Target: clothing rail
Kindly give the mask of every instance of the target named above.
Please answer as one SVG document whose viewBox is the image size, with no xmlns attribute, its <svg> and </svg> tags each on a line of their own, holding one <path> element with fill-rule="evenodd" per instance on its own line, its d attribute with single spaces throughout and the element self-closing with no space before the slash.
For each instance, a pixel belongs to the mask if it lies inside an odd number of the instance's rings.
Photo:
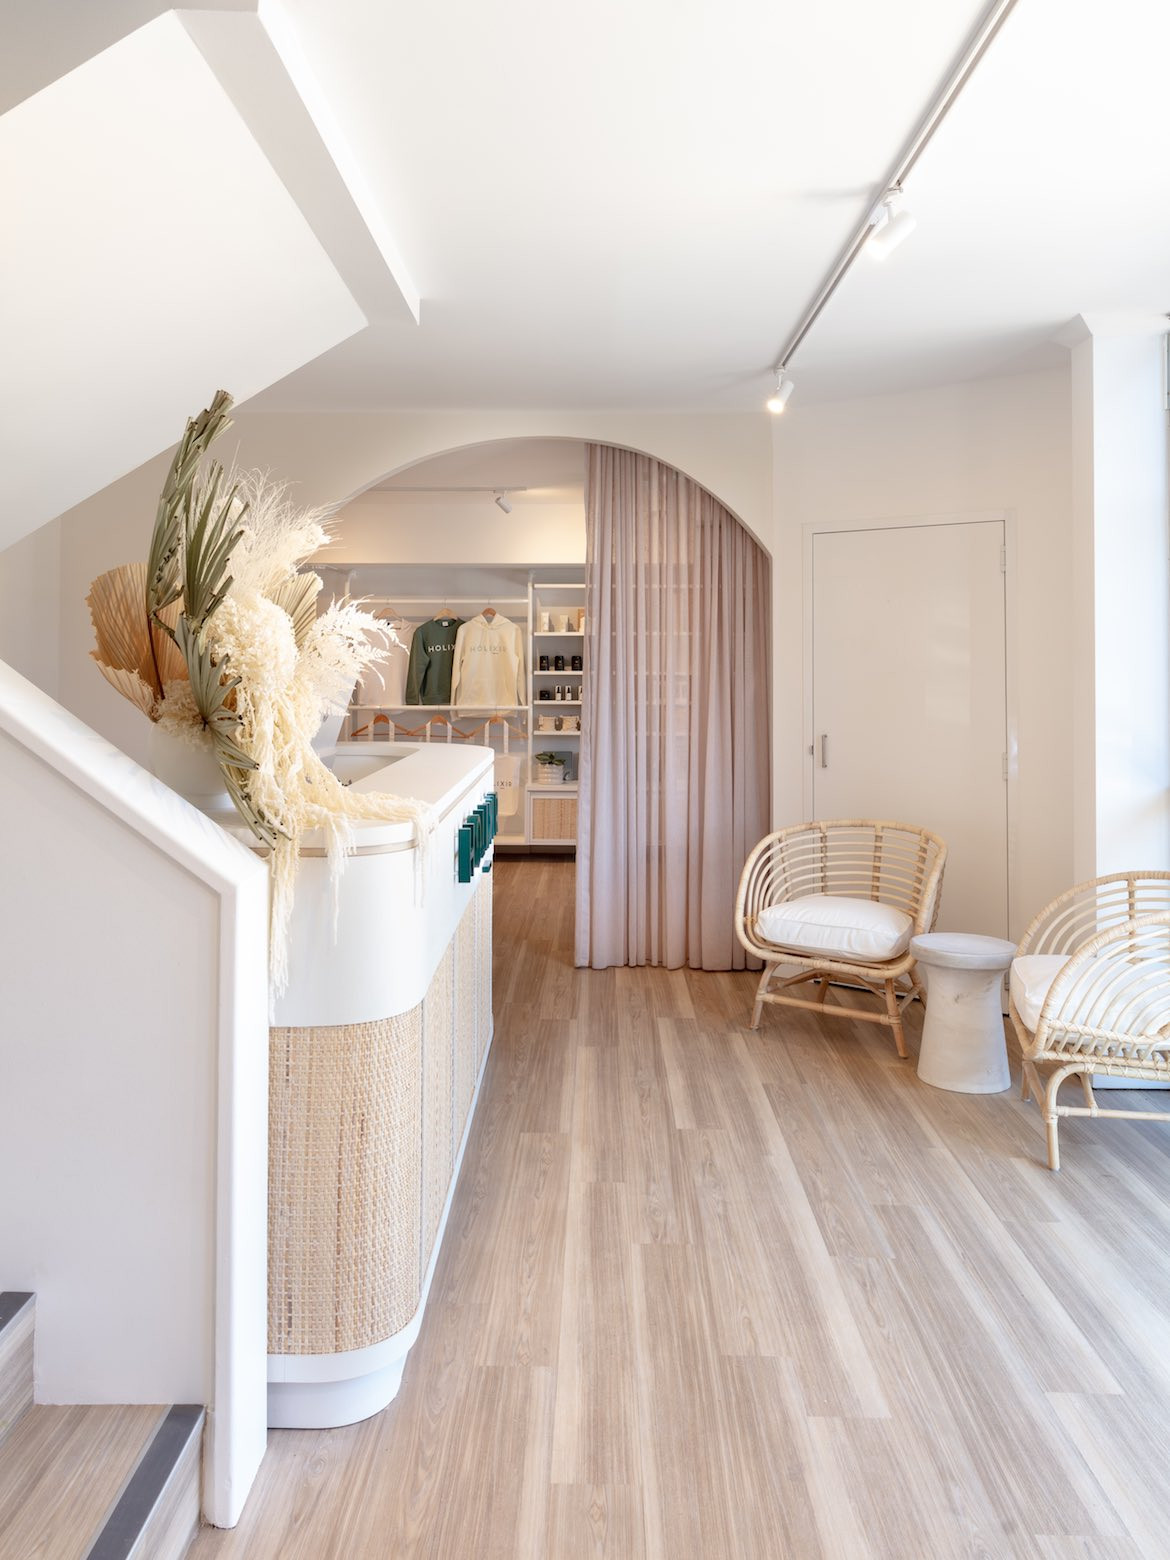
<svg viewBox="0 0 1170 1560">
<path fill-rule="evenodd" d="M 510 738 L 513 734 L 526 742 L 528 733 L 522 726 L 515 725 L 503 715 L 491 715 L 477 722 L 468 730 L 444 713 L 433 713 L 420 725 L 413 727 L 391 719 L 389 715 L 380 711 L 364 725 L 351 731 L 349 740 L 373 739 L 380 724 L 386 727 L 390 740 L 401 738 L 429 743 L 433 740 L 433 727 L 438 726 L 446 728 L 446 741 L 473 741 L 490 734 L 490 727 L 497 723 L 503 727 L 503 752 L 506 756 L 510 750 Z"/>
<path fill-rule="evenodd" d="M 527 597 L 519 598 L 502 598 L 483 593 L 474 597 L 457 597 L 433 593 L 426 595 L 412 596 L 373 594 L 360 598 L 368 605 L 376 609 L 380 607 L 423 606 L 437 605 L 439 607 L 470 606 L 522 607 L 527 609 L 528 603 Z"/>
</svg>

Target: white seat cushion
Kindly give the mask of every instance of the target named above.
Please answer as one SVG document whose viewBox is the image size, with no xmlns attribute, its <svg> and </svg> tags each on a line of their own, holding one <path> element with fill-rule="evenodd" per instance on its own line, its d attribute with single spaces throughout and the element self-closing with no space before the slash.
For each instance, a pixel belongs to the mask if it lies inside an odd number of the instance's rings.
<svg viewBox="0 0 1170 1560">
<path fill-rule="evenodd" d="M 1010 985 L 1011 996 L 1020 1017 L 1028 1029 L 1035 1032 L 1045 1000 L 1057 975 L 1068 961 L 1068 954 L 1028 955 L 1015 958 L 1011 964 Z"/>
<path fill-rule="evenodd" d="M 911 917 L 902 911 L 876 901 L 838 896 L 814 895 L 769 906 L 760 912 L 756 922 L 758 935 L 766 942 L 804 954 L 819 955 L 865 963 L 880 963 L 897 957 L 906 951 L 914 927 Z"/>
<path fill-rule="evenodd" d="M 1147 970 L 1142 970 L 1119 983 L 1110 966 L 1105 966 L 1091 993 L 1083 990 L 1079 1000 L 1080 1018 L 1094 1027 L 1117 1030 L 1139 1038 L 1170 1037 L 1167 1033 L 1167 993 L 1165 968 L 1153 962 Z M 1068 961 L 1069 955 L 1025 955 L 1012 962 L 1010 981 L 1012 999 L 1023 1022 L 1031 1032 L 1035 1032 L 1047 996 L 1057 976 Z"/>
</svg>

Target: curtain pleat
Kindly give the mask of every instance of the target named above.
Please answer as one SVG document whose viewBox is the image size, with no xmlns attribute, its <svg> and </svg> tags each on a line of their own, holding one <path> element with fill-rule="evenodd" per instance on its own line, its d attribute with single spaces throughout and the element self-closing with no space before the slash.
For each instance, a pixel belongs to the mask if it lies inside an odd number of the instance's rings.
<svg viewBox="0 0 1170 1560">
<path fill-rule="evenodd" d="M 745 858 L 768 827 L 770 787 L 769 559 L 724 506 L 675 469 L 643 455 L 603 445 L 588 446 L 585 493 L 587 527 L 585 681 L 578 817 L 576 963 L 596 967 L 651 964 L 708 969 L 744 968 L 745 956 L 733 932 L 734 895 Z"/>
</svg>

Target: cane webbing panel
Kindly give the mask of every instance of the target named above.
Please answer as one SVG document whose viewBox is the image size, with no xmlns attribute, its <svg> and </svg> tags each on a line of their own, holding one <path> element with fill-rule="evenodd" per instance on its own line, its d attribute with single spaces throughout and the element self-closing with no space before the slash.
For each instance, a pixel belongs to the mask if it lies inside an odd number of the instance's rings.
<svg viewBox="0 0 1170 1560">
<path fill-rule="evenodd" d="M 420 1268 L 425 1275 L 450 1183 L 453 1161 L 453 992 L 454 958 L 453 948 L 448 946 L 425 998 L 423 1008 L 423 1105 L 424 1119 L 422 1239 Z"/>
<path fill-rule="evenodd" d="M 275 1354 L 316 1354 L 361 1349 L 395 1334 L 412 1318 L 420 1297 L 422 1097 L 422 1005 L 403 1015 L 353 1026 L 272 1028 L 270 1054 L 269 1351 Z"/>
<path fill-rule="evenodd" d="M 476 893 L 477 929 L 476 969 L 478 1006 L 477 1021 L 476 1069 L 477 1076 L 489 1043 L 492 1030 L 492 934 L 493 874 L 482 877 Z"/>
<path fill-rule="evenodd" d="M 576 841 L 577 801 L 576 796 L 554 797 L 543 796 L 533 796 L 531 803 L 531 840 L 549 842 Z"/>
<path fill-rule="evenodd" d="M 455 969 L 454 982 L 455 1027 L 454 1032 L 454 1138 L 457 1145 L 461 1141 L 474 1090 L 476 1074 L 477 1044 L 477 967 L 476 963 L 477 921 L 475 900 L 466 907 L 454 938 Z"/>
</svg>

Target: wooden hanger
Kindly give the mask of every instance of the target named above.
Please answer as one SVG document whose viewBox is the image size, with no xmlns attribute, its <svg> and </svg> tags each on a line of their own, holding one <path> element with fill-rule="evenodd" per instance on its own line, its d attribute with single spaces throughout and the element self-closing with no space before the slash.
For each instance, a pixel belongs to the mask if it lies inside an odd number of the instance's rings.
<svg viewBox="0 0 1170 1560">
<path fill-rule="evenodd" d="M 497 615 L 495 608 L 490 603 L 484 607 L 481 614 L 485 619 L 489 621 Z"/>
</svg>

